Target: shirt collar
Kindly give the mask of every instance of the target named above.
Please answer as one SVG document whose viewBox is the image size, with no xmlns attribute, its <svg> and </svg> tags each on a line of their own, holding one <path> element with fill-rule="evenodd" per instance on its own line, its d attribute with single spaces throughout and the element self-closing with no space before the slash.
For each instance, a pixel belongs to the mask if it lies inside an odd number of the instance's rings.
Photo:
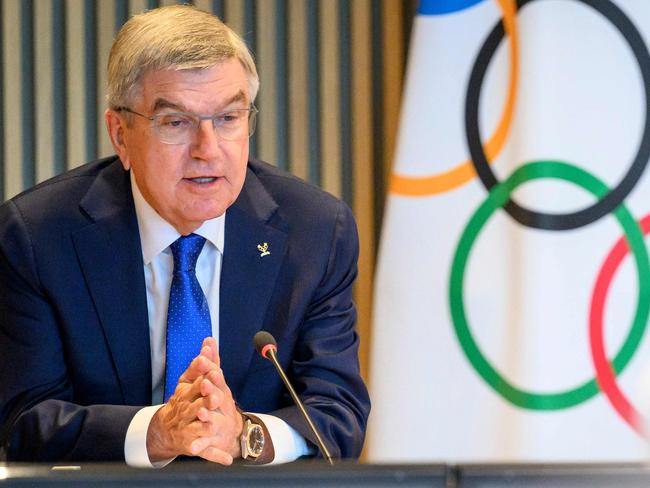
<svg viewBox="0 0 650 488">
<path fill-rule="evenodd" d="M 132 192 L 139 229 L 144 264 L 148 265 L 153 259 L 167 248 L 180 237 L 178 231 L 155 211 L 144 198 L 137 185 L 132 170 L 130 175 Z M 225 213 L 218 217 L 205 221 L 194 233 L 200 235 L 217 248 L 219 252 L 223 254 L 224 243 Z"/>
</svg>

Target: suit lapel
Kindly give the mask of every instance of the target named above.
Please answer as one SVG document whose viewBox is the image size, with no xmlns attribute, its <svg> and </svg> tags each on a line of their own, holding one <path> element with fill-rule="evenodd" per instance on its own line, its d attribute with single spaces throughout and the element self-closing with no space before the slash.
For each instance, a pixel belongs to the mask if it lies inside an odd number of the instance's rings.
<svg viewBox="0 0 650 488">
<path fill-rule="evenodd" d="M 129 177 L 117 161 L 104 169 L 81 202 L 81 206 L 95 222 L 73 234 L 73 242 L 93 301 L 99 317 L 120 383 L 125 404 L 148 405 L 151 401 L 151 373 L 148 319 L 141 247 L 137 222 L 130 187 Z"/>
<path fill-rule="evenodd" d="M 254 350 L 252 342 L 254 334 L 265 327 L 263 321 L 287 247 L 287 235 L 275 215 L 278 207 L 253 172 L 249 169 L 243 190 L 234 205 L 229 208 L 226 214 L 224 250 L 220 286 L 220 307 L 219 344 L 221 364 L 226 379 L 235 398 L 239 396 Z"/>
</svg>

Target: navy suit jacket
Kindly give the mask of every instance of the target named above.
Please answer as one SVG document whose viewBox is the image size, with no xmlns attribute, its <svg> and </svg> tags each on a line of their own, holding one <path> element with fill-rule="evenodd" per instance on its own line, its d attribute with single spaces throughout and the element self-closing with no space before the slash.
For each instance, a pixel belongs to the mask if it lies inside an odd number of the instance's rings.
<svg viewBox="0 0 650 488">
<path fill-rule="evenodd" d="M 129 179 L 116 156 L 88 164 L 36 186 L 0 206 L 0 456 L 14 461 L 123 460 L 125 432 L 136 410 L 151 403 L 151 372 L 147 306 L 141 247 Z M 264 163 L 251 160 L 240 197 L 226 212 L 224 253 L 221 273 L 219 342 L 222 370 L 238 404 L 243 410 L 278 415 L 310 441 L 316 442 L 270 363 L 254 352 L 252 337 L 264 328 L 277 337 L 280 359 L 334 456 L 355 457 L 361 452 L 370 403 L 359 372 L 356 315 L 351 293 L 357 271 L 358 237 L 349 207 L 326 193 Z M 270 254 L 262 257 L 256 245 L 267 242 Z"/>
</svg>

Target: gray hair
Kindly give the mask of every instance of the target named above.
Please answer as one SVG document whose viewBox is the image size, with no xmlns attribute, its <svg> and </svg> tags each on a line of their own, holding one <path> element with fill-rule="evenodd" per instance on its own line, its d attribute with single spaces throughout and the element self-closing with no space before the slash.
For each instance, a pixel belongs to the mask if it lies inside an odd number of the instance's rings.
<svg viewBox="0 0 650 488">
<path fill-rule="evenodd" d="M 115 109 L 128 106 L 138 94 L 143 76 L 148 72 L 167 69 L 180 70 L 210 68 L 233 57 L 239 60 L 247 74 L 251 103 L 255 98 L 259 88 L 259 79 L 256 67 L 251 54 L 241 37 L 214 15 L 189 5 L 173 5 L 148 11 L 134 16 L 123 25 L 114 42 L 108 59 L 108 86 L 107 101 L 110 108 Z"/>
</svg>

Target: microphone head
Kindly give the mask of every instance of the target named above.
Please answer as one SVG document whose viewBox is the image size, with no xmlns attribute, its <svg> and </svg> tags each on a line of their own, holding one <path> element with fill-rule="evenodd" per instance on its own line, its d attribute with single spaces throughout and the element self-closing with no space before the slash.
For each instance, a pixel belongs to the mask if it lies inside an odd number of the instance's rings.
<svg viewBox="0 0 650 488">
<path fill-rule="evenodd" d="M 264 331 L 260 331 L 255 334 L 253 341 L 256 349 L 264 358 L 267 358 L 267 353 L 270 349 L 277 350 L 277 344 L 275 338 L 268 332 Z"/>
</svg>

